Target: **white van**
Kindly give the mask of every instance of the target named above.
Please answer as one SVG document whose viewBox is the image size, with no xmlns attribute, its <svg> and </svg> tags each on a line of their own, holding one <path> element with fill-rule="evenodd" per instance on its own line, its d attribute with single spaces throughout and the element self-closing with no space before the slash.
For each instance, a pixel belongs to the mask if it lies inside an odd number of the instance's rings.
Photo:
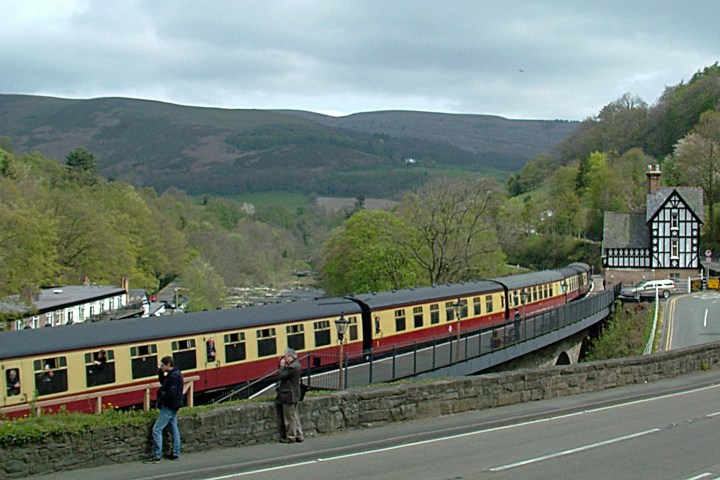
<svg viewBox="0 0 720 480">
<path fill-rule="evenodd" d="M 661 280 L 650 280 L 638 283 L 637 285 L 621 288 L 620 297 L 631 298 L 638 300 L 642 298 L 648 298 L 655 297 L 657 289 L 658 295 L 667 299 L 670 295 L 676 291 L 676 286 L 674 281 L 670 279 L 665 279 Z"/>
</svg>

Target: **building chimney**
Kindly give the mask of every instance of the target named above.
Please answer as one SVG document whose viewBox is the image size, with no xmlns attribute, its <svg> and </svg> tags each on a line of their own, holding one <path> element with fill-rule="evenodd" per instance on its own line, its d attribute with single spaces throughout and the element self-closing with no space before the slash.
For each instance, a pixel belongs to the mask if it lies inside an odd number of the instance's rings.
<svg viewBox="0 0 720 480">
<path fill-rule="evenodd" d="M 661 173 L 659 165 L 656 164 L 654 170 L 652 165 L 648 165 L 646 175 L 648 179 L 648 194 L 651 195 L 655 194 L 658 190 L 660 186 L 660 181 Z"/>
<path fill-rule="evenodd" d="M 122 277 L 121 280 L 121 288 L 123 288 L 125 290 L 126 294 L 129 294 L 129 281 L 128 277 Z"/>
</svg>

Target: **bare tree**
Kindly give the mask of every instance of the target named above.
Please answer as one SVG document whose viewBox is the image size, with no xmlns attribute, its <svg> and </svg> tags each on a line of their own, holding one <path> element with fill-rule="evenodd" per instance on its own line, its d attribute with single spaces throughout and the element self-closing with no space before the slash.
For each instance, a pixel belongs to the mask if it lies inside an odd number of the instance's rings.
<svg viewBox="0 0 720 480">
<path fill-rule="evenodd" d="M 413 234 L 401 240 L 410 256 L 425 270 L 431 284 L 468 280 L 495 273 L 502 257 L 502 253 L 497 240 L 493 219 L 493 213 L 500 195 L 497 183 L 489 179 L 482 179 L 476 182 L 439 179 L 429 183 L 416 192 L 407 194 L 399 206 L 399 213 Z"/>
</svg>

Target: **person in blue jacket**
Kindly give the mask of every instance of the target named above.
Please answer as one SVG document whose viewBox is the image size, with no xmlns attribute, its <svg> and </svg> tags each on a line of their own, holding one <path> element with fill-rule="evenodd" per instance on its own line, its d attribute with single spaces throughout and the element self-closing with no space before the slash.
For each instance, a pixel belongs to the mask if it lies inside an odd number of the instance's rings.
<svg viewBox="0 0 720 480">
<path fill-rule="evenodd" d="M 183 393 L 183 376 L 179 369 L 174 366 L 173 356 L 164 356 L 159 366 L 158 375 L 161 386 L 157 394 L 157 405 L 161 410 L 152 430 L 153 446 L 153 456 L 145 462 L 152 463 L 157 463 L 162 461 L 163 431 L 165 427 L 169 425 L 173 441 L 172 453 L 170 459 L 177 460 L 180 455 L 181 439 L 177 421 L 177 412 L 183 405 L 184 398 Z"/>
</svg>

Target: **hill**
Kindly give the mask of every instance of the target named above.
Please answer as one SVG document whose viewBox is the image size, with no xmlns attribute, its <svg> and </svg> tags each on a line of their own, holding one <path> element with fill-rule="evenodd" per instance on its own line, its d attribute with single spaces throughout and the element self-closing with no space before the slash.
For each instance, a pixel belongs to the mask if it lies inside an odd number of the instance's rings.
<svg viewBox="0 0 720 480">
<path fill-rule="evenodd" d="M 363 195 L 386 198 L 426 181 L 430 176 L 455 170 L 492 174 L 501 177 L 521 169 L 526 161 L 538 154 L 549 151 L 575 130 L 578 122 L 513 120 L 483 115 L 463 115 L 399 111 L 361 113 L 339 118 L 303 111 L 238 110 L 181 106 L 160 102 L 119 98 L 76 100 L 20 95 L 0 95 L 0 135 L 12 139 L 16 153 L 34 151 L 61 160 L 73 149 L 82 146 L 97 154 L 99 171 L 106 177 L 123 180 L 138 186 L 150 186 L 161 192 L 174 186 L 193 194 L 229 195 L 268 191 L 285 191 L 337 196 Z M 406 158 L 413 158 L 416 162 L 407 166 Z"/>
</svg>

